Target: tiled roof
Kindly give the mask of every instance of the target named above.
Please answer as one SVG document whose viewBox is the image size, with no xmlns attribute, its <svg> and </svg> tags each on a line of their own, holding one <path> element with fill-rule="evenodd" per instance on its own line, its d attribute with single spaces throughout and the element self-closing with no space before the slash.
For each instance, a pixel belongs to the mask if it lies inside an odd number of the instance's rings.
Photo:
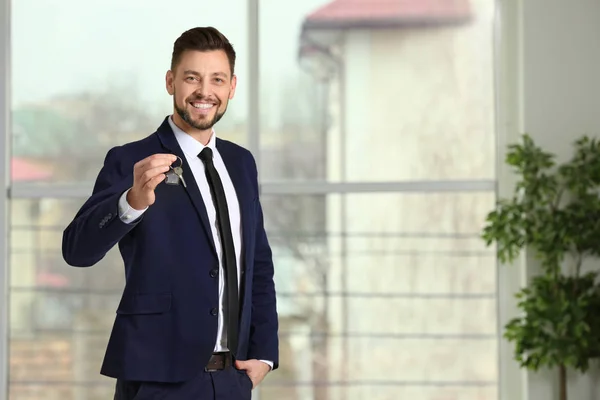
<svg viewBox="0 0 600 400">
<path fill-rule="evenodd" d="M 334 0 L 310 14 L 305 21 L 305 27 L 312 27 L 327 28 L 331 27 L 393 25 L 411 25 L 418 24 L 439 25 L 464 21 L 470 17 L 470 9 L 468 0 Z"/>
<path fill-rule="evenodd" d="M 51 172 L 34 163 L 22 158 L 14 157 L 11 160 L 11 181 L 16 182 L 29 181 L 44 180 L 48 179 L 52 176 Z"/>
</svg>

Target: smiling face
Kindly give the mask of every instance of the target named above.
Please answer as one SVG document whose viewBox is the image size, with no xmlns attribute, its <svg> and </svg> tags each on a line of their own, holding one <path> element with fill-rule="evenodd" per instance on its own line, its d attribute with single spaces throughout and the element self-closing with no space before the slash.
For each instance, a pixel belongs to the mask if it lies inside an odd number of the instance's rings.
<svg viewBox="0 0 600 400">
<path fill-rule="evenodd" d="M 173 117 L 175 124 L 194 137 L 206 139 L 210 138 L 213 126 L 219 121 L 226 112 L 229 100 L 234 97 L 237 77 L 232 76 L 228 55 L 222 50 L 212 50 L 206 51 L 186 50 L 181 55 L 177 63 L 166 75 L 166 84 L 168 93 L 173 96 L 174 108 Z"/>
</svg>

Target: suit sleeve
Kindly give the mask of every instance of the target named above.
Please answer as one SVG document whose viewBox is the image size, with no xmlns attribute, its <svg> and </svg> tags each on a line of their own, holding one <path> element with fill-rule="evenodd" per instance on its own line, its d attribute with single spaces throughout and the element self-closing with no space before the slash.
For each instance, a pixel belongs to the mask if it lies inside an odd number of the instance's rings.
<svg viewBox="0 0 600 400">
<path fill-rule="evenodd" d="M 279 361 L 278 318 L 276 307 L 276 295 L 274 281 L 274 268 L 271 250 L 264 227 L 264 221 L 262 208 L 258 199 L 258 207 L 256 232 L 252 298 L 252 314 L 249 351 L 248 355 L 250 359 L 258 359 L 271 361 L 274 369 L 278 368 Z M 255 186 L 258 194 L 258 187 L 256 165 L 253 158 L 251 160 L 253 168 Z"/>
<path fill-rule="evenodd" d="M 140 222 L 141 218 L 129 224 L 122 221 L 119 217 L 119 199 L 124 192 L 130 188 L 133 183 L 133 164 L 125 161 L 122 147 L 114 147 L 107 154 L 103 166 L 96 180 L 91 197 L 85 202 L 63 233 L 62 250 L 64 260 L 71 266 L 82 267 L 88 267 L 95 264 L 132 229 Z"/>
</svg>

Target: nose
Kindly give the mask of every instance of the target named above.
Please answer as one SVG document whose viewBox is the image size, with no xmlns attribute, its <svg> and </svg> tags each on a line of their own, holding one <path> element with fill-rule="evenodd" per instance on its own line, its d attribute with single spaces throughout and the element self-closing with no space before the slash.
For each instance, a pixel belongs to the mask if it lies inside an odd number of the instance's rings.
<svg viewBox="0 0 600 400">
<path fill-rule="evenodd" d="M 203 87 L 199 87 L 195 90 L 194 94 L 199 100 L 203 100 L 207 98 L 208 96 L 208 94 L 205 88 Z"/>
<path fill-rule="evenodd" d="M 196 90 L 195 94 L 203 99 L 209 96 L 210 92 L 210 85 L 204 79 L 198 86 L 197 90 Z"/>
</svg>

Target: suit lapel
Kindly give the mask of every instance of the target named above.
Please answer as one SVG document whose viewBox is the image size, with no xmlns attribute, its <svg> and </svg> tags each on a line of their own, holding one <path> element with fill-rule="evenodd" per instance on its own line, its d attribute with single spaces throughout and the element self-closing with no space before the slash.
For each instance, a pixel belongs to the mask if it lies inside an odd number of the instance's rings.
<svg viewBox="0 0 600 400">
<path fill-rule="evenodd" d="M 210 243 L 215 256 L 217 255 L 214 241 L 208 218 L 208 214 L 194 176 L 183 152 L 177 141 L 173 132 L 168 122 L 168 116 L 159 128 L 157 134 L 164 148 L 180 158 L 182 160 L 183 176 L 187 186 L 185 189 L 193 204 L 198 214 L 205 232 Z"/>
</svg>

